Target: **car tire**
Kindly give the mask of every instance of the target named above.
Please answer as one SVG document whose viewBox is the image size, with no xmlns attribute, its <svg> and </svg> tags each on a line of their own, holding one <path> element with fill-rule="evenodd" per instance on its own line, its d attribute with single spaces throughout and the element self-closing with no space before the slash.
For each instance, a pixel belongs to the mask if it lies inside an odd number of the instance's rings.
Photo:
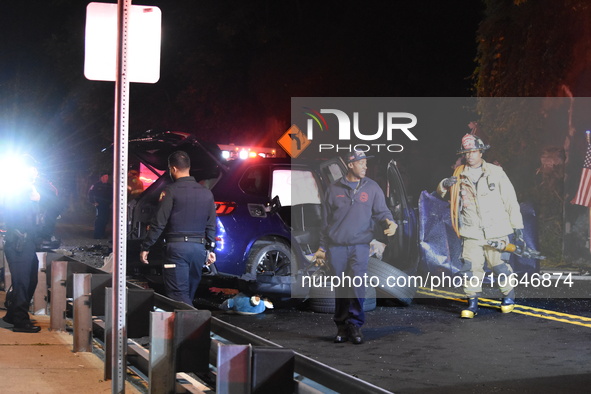
<svg viewBox="0 0 591 394">
<path fill-rule="evenodd" d="M 377 297 L 382 298 L 395 298 L 401 303 L 407 306 L 411 304 L 416 292 L 416 286 L 412 284 L 408 275 L 395 267 L 383 261 L 373 257 L 370 257 L 368 263 L 368 276 L 374 276 L 378 278 L 380 284 L 376 289 Z M 387 285 L 388 281 L 406 285 L 404 287 L 392 286 Z"/>
<path fill-rule="evenodd" d="M 331 292 L 330 287 L 311 287 L 309 295 L 310 296 L 309 305 L 311 310 L 318 313 L 335 313 L 335 305 L 334 292 Z M 366 312 L 372 311 L 376 309 L 376 290 L 372 287 L 366 287 L 366 296 L 363 309 Z"/>
<path fill-rule="evenodd" d="M 275 275 L 287 276 L 291 275 L 291 251 L 289 246 L 282 242 L 274 242 L 270 243 L 255 243 L 251 250 L 247 261 L 246 272 L 252 275 L 260 275 L 270 271 Z"/>
</svg>

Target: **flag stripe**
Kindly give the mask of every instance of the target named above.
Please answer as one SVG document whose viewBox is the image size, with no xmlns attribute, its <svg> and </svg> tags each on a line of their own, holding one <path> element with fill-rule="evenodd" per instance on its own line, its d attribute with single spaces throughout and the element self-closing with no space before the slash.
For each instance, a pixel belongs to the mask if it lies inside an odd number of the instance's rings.
<svg viewBox="0 0 591 394">
<path fill-rule="evenodd" d="M 575 196 L 571 203 L 584 206 L 591 207 L 591 144 L 588 143 L 579 185 L 579 187 Z"/>
<path fill-rule="evenodd" d="M 581 205 L 591 207 L 591 170 L 587 168 L 583 168 L 580 181 L 579 186 L 577 193 L 575 197 L 572 201 L 573 204 Z"/>
</svg>

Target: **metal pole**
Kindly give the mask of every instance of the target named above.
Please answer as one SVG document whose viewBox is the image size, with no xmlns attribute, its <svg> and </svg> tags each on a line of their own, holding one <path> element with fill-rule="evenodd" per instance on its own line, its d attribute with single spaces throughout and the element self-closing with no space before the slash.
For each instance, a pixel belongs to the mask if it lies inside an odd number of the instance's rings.
<svg viewBox="0 0 591 394">
<path fill-rule="evenodd" d="M 128 118 L 129 82 L 127 74 L 127 43 L 129 15 L 131 11 L 131 0 L 118 0 L 117 28 L 118 32 L 115 91 L 114 154 L 113 170 L 114 178 L 113 199 L 114 203 L 113 218 L 113 269 L 112 324 L 111 357 L 112 363 L 112 393 L 124 393 L 125 384 L 127 336 L 125 322 L 126 300 L 126 217 L 127 195 L 127 140 Z"/>
</svg>

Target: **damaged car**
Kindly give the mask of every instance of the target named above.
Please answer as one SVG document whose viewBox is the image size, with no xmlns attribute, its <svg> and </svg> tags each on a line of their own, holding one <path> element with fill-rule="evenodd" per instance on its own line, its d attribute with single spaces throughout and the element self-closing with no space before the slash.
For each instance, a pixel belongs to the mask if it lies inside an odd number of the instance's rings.
<svg viewBox="0 0 591 394">
<path fill-rule="evenodd" d="M 165 131 L 158 133 L 150 132 L 137 139 L 130 140 L 130 161 L 140 161 L 143 175 L 148 170 L 154 179 L 139 197 L 128 202 L 128 267 L 131 272 L 141 275 L 156 283 L 163 260 L 163 240 L 152 248 L 150 264 L 146 266 L 139 261 L 139 248 L 158 203 L 159 194 L 172 181 L 167 172 L 167 156 L 175 150 L 185 150 L 192 159 L 191 175 L 213 192 L 217 216 L 216 263 L 204 268 L 203 280 L 232 281 L 248 286 L 252 291 L 279 297 L 306 297 L 307 289 L 297 286 L 298 276 L 305 275 L 316 270 L 309 257 L 318 249 L 323 194 L 326 187 L 346 173 L 346 166 L 339 157 L 318 161 L 294 161 L 287 158 L 263 158 L 256 155 L 245 159 L 225 160 L 216 144 L 205 145 L 187 133 Z M 379 230 L 375 240 L 387 246 L 379 256 L 370 258 L 370 270 L 374 275 L 391 276 L 416 271 L 418 260 L 418 223 L 415 210 L 411 207 L 395 162 L 391 161 L 384 169 L 383 176 L 387 202 L 399 227 L 396 236 L 379 238 Z M 386 289 L 384 296 L 399 297 L 409 304 L 415 289 Z M 398 263 L 399 268 L 384 261 Z"/>
<path fill-rule="evenodd" d="M 191 176 L 213 192 L 217 212 L 216 263 L 204 268 L 202 281 L 222 287 L 240 288 L 268 296 L 302 298 L 309 296 L 309 289 L 299 285 L 301 277 L 323 271 L 310 258 L 319 246 L 323 195 L 328 185 L 346 174 L 346 166 L 339 156 L 317 160 L 260 157 L 256 154 L 228 160 L 217 144 L 203 143 L 188 133 L 166 131 L 162 132 L 146 132 L 143 136 L 129 141 L 130 161 L 140 162 L 144 181 L 148 185 L 141 195 L 128 202 L 128 268 L 132 273 L 144 276 L 156 288 L 163 261 L 163 240 L 151 249 L 149 266 L 139 262 L 139 249 L 151 219 L 156 210 L 160 193 L 172 181 L 167 171 L 167 157 L 175 150 L 185 150 L 192 159 Z M 429 274 L 458 275 L 461 267 L 459 240 L 452 231 L 449 216 L 449 203 L 427 192 L 421 195 L 418 206 L 412 203 L 396 161 L 383 157 L 372 160 L 369 176 L 380 184 L 386 197 L 386 202 L 398 227 L 394 236 L 386 237 L 377 229 L 367 274 L 378 277 L 383 284 L 387 278 L 401 278 L 405 286 L 381 286 L 376 288 L 377 296 L 393 298 L 406 305 L 411 303 L 417 289 L 417 283 L 407 279 L 410 275 L 423 276 Z M 512 255 L 511 264 L 518 275 L 540 271 L 538 260 Z M 522 211 L 526 225 L 525 234 L 529 245 L 536 246 L 535 215 L 531 206 L 522 203 Z"/>
</svg>

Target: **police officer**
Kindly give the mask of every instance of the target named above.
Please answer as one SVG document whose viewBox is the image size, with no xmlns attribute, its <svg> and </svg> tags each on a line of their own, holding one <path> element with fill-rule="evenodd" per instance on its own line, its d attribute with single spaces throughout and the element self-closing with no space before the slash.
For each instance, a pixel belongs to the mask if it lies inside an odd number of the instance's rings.
<svg viewBox="0 0 591 394">
<path fill-rule="evenodd" d="M 344 158 L 348 171 L 346 176 L 334 182 L 327 190 L 323 207 L 320 249 L 315 254 L 315 258 L 322 260 L 326 258 L 332 270 L 331 274 L 341 278 L 344 274 L 352 280 L 356 277 L 361 278 L 367 273 L 370 248 L 370 243 L 374 236 L 374 223 L 383 223 L 386 228 L 383 233 L 389 236 L 394 235 L 397 227 L 390 211 L 386 205 L 383 191 L 376 182 L 366 177 L 367 161 L 371 156 L 366 156 L 364 152 L 354 151 Z M 334 339 L 335 344 L 349 340 L 354 344 L 361 344 L 363 340 L 361 328 L 365 321 L 363 306 L 365 295 L 365 286 L 338 286 L 335 291 L 335 312 L 333 319 L 337 327 L 337 333 Z"/>
<path fill-rule="evenodd" d="M 23 162 L 18 164 L 21 175 L 11 191 L 5 202 L 5 218 L 6 230 L 4 252 L 11 272 L 12 288 L 7 295 L 7 312 L 3 319 L 7 323 L 14 325 L 13 332 L 35 333 L 40 331 L 40 327 L 34 324 L 30 319 L 28 311 L 38 282 L 38 260 L 36 252 L 38 241 L 38 221 L 40 195 L 34 185 L 37 174 L 36 164 L 33 158 L 27 155 L 23 157 Z"/>
<path fill-rule="evenodd" d="M 88 196 L 89 202 L 95 206 L 96 210 L 96 214 L 94 226 L 94 239 L 103 239 L 106 235 L 106 228 L 109 218 L 113 212 L 111 208 L 113 197 L 113 188 L 111 183 L 109 183 L 109 172 L 102 172 L 99 181 L 91 186 L 88 192 Z"/>
<path fill-rule="evenodd" d="M 463 155 L 465 164 L 458 167 L 452 177 L 441 180 L 437 189 L 439 196 L 444 197 L 449 191 L 451 196 L 451 213 L 453 226 L 462 241 L 462 256 L 463 264 L 461 272 L 465 276 L 464 291 L 468 298 L 468 307 L 461 311 L 461 318 L 473 318 L 478 312 L 478 297 L 482 289 L 482 281 L 485 274 L 484 267 L 487 262 L 494 274 L 504 276 L 504 280 L 498 281 L 503 296 L 501 311 L 506 314 L 513 310 L 515 302 L 515 294 L 509 278 L 513 271 L 508 263 L 509 253 L 500 251 L 489 245 L 489 240 L 505 244 L 509 243 L 509 235 L 514 235 L 514 242 L 525 251 L 525 242 L 523 236 L 523 222 L 514 187 L 501 167 L 487 162 L 483 160 L 483 152 L 490 148 L 477 135 L 467 134 L 462 139 L 461 149 L 456 153 Z"/>
<path fill-rule="evenodd" d="M 147 257 L 150 249 L 163 232 L 166 243 L 165 263 L 163 269 L 163 276 L 166 294 L 170 298 L 191 305 L 199 284 L 203 265 L 215 262 L 214 245 L 216 226 L 216 213 L 214 200 L 211 191 L 200 184 L 190 174 L 190 159 L 186 152 L 176 151 L 169 156 L 168 161 L 169 172 L 174 182 L 165 188 L 161 194 L 158 208 L 150 224 L 149 230 L 141 246 L 140 259 L 143 263 L 148 264 Z"/>
</svg>

